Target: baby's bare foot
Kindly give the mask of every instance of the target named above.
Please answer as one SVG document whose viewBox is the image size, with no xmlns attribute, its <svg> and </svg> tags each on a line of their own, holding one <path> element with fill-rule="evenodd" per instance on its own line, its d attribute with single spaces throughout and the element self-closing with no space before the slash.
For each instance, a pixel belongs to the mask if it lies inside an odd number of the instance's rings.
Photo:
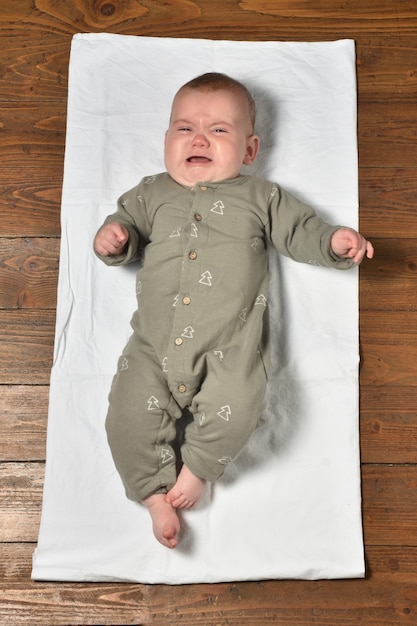
<svg viewBox="0 0 417 626">
<path fill-rule="evenodd" d="M 142 501 L 142 504 L 149 510 L 153 524 L 153 531 L 156 538 L 161 544 L 169 548 L 175 548 L 178 543 L 178 537 L 180 529 L 180 525 L 177 513 L 171 504 L 165 500 L 165 494 L 153 494 Z"/>
<path fill-rule="evenodd" d="M 205 489 L 206 481 L 196 476 L 184 465 L 183 465 L 176 482 L 173 488 L 166 494 L 165 498 L 166 502 L 176 508 L 190 508 L 199 501 Z"/>
</svg>

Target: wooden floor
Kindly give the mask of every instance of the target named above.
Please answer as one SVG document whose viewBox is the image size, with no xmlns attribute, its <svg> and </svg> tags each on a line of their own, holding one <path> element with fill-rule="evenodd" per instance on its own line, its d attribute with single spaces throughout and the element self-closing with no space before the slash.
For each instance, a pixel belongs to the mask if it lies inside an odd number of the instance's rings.
<svg viewBox="0 0 417 626">
<path fill-rule="evenodd" d="M 0 14 L 0 487 L 0 625 L 210 625 L 357 625 L 389 626 L 417 624 L 417 90 L 417 0 L 124 0 L 2 0 Z M 60 228 L 60 197 L 63 173 L 69 48 L 73 33 L 102 31 L 135 35 L 260 40 L 328 40 L 348 38 L 356 39 L 359 94 L 360 229 L 376 244 L 376 259 L 363 264 L 360 275 L 361 385 L 361 439 L 364 529 L 367 565 L 367 579 L 343 581 L 277 581 L 173 587 L 126 584 L 62 584 L 30 582 L 31 558 L 37 537 L 41 506 L 49 378 L 52 359 Z"/>
</svg>

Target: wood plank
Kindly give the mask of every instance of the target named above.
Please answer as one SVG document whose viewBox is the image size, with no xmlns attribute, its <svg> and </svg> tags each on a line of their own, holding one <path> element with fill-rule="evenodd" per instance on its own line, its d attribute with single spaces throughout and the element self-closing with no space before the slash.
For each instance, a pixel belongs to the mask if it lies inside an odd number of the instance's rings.
<svg viewBox="0 0 417 626">
<path fill-rule="evenodd" d="M 362 359 L 361 366 L 361 383 L 365 384 L 413 386 L 417 385 L 417 339 L 415 333 L 417 321 L 417 312 L 397 312 L 363 311 L 360 318 L 361 344 Z M 38 311 L 34 310 L 7 311 L 0 312 L 0 384 L 48 384 L 52 360 L 55 326 L 55 312 L 51 310 Z"/>
<path fill-rule="evenodd" d="M 366 386 L 361 387 L 361 457 L 363 463 L 415 463 L 417 459 L 417 419 L 415 409 L 417 402 L 417 386 L 406 387 L 394 386 L 385 388 Z M 0 389 L 0 460 L 5 461 L 32 460 L 45 460 L 45 438 L 47 422 L 49 387 L 45 386 L 3 385 Z"/>
<path fill-rule="evenodd" d="M 49 32 L 47 37 L 42 33 L 28 35 L 27 30 L 20 31 L 14 27 L 8 38 L 8 46 L 0 50 L 0 55 L 5 72 L 0 77 L 0 100 L 12 101 L 35 100 L 65 100 L 67 93 L 68 69 L 68 59 L 70 44 L 70 37 Z M 416 75 L 415 70 L 415 38 L 385 38 L 382 43 L 380 35 L 375 36 L 372 30 L 365 39 L 361 36 L 357 44 L 357 61 L 359 100 L 360 105 L 366 102 L 386 100 L 414 100 Z M 243 36 L 240 31 L 233 33 L 232 38 L 253 38 L 253 16 L 242 10 L 241 15 L 247 22 L 247 32 Z M 281 18 L 274 17 L 271 25 L 272 29 L 279 29 L 274 38 L 286 40 L 287 33 L 279 33 L 283 30 Z M 356 37 L 350 26 L 343 25 L 343 37 Z M 201 27 L 201 21 L 205 17 L 200 15 L 189 28 Z M 265 17 L 258 14 L 255 19 L 263 25 Z M 207 15 L 205 29 L 213 28 Z M 212 35 L 216 38 L 218 34 L 216 25 Z M 0 26 L 3 19 L 0 15 Z"/>
<path fill-rule="evenodd" d="M 36 167 L 33 161 L 32 166 L 15 168 L 0 167 L 0 236 L 60 236 L 60 206 L 63 170 L 63 164 L 45 169 Z M 417 231 L 417 213 L 414 207 L 417 190 L 415 168 L 360 168 L 360 228 L 370 239 L 391 238 L 414 238 Z"/>
<path fill-rule="evenodd" d="M 405 551 L 399 547 L 372 547 L 367 550 L 368 569 L 373 575 L 365 580 L 335 581 L 271 581 L 172 586 L 110 583 L 37 583 L 28 581 L 31 569 L 32 544 L 3 544 L 0 548 L 0 574 L 4 582 L 0 602 L 0 618 L 12 620 L 13 625 L 26 624 L 58 625 L 79 624 L 139 624 L 179 624 L 214 626 L 221 624 L 264 624 L 272 623 L 293 626 L 349 624 L 360 624 L 376 626 L 391 626 L 410 623 L 416 607 L 415 591 L 417 580 L 415 565 L 417 554 L 415 547 Z"/>
<path fill-rule="evenodd" d="M 3 64 L 7 69 L 0 82 L 0 99 L 11 100 L 20 99 L 64 99 L 66 95 L 68 67 L 67 62 L 72 32 L 63 40 L 62 36 L 49 31 L 47 40 L 44 33 L 28 36 L 26 29 L 19 33 L 15 24 L 8 38 L 10 47 L 2 51 Z M 381 36 L 377 34 L 376 41 L 374 29 L 370 29 L 365 40 L 362 32 L 357 44 L 358 76 L 360 103 L 385 99 L 414 99 L 415 91 L 415 49 L 413 37 L 389 38 L 384 39 L 381 46 Z M 255 16 L 243 10 L 239 16 L 247 22 L 247 39 L 264 39 L 265 18 L 264 10 Z M 196 25 L 200 29 L 204 20 L 204 37 L 207 37 L 207 29 L 213 29 L 211 36 L 218 37 L 217 23 L 213 26 L 214 17 L 207 10 L 201 11 L 194 6 L 196 20 L 187 27 L 195 32 Z M 283 21 L 287 22 L 284 8 L 268 22 L 270 30 L 278 29 L 273 38 L 286 40 L 289 34 L 283 26 Z M 338 25 L 338 36 L 355 38 L 355 33 L 350 24 L 344 22 Z M 16 10 L 17 19 L 25 18 L 23 7 L 24 3 L 20 3 L 20 12 Z M 3 33 L 7 32 L 7 24 L 10 16 L 0 17 L 0 23 L 4 21 Z M 262 36 L 254 37 L 254 31 L 258 22 L 262 30 Z M 227 17 L 235 16 L 235 5 L 227 11 Z M 242 38 L 240 27 L 238 32 L 232 33 L 231 38 Z M 77 25 L 73 33 L 83 30 Z M 397 35 L 397 22 L 394 29 L 391 22 L 391 27 Z M 303 39 L 302 30 L 297 37 Z M 311 40 L 311 31 L 306 39 Z M 317 35 L 312 39 L 323 39 Z M 326 39 L 329 32 L 326 28 Z M 114 5 L 116 14 L 118 8 Z M 167 18 L 166 14 L 160 18 Z M 73 10 L 70 5 L 69 12 Z"/>
<path fill-rule="evenodd" d="M 378 344 L 370 344 L 366 337 L 366 333 L 362 333 L 363 339 L 362 339 L 360 379 L 362 384 L 387 385 L 413 386 L 417 385 L 417 346 L 391 345 L 384 346 L 382 337 Z"/>
<path fill-rule="evenodd" d="M 32 565 L 32 555 L 36 547 L 36 543 L 22 543 L 14 542 L 12 543 L 0 543 L 0 580 L 4 583 L 5 581 L 12 582 L 19 582 L 23 580 L 29 580 L 31 575 Z"/>
<path fill-rule="evenodd" d="M 6 167 L 0 167 L 0 237 L 58 237 L 60 233 L 60 210 L 63 170 L 63 164 L 56 166 L 50 165 L 46 168 L 38 167 L 33 161 L 32 166 L 14 169 Z"/>
<path fill-rule="evenodd" d="M 196 1 L 186 0 L 167 0 L 162 3 L 152 3 L 151 10 L 144 4 L 131 0 L 95 3 L 75 2 L 56 3 L 55 0 L 37 0 L 36 5 L 29 0 L 14 0 L 13 6 L 8 6 L 3 13 L 0 25 L 8 34 L 9 29 L 24 27 L 29 30 L 44 34 L 59 33 L 63 36 L 74 33 L 100 31 L 140 34 L 140 25 L 147 26 L 149 21 L 155 26 L 159 23 L 161 33 L 161 25 L 166 26 L 164 35 L 168 37 L 169 25 L 177 23 L 185 23 L 191 19 L 200 17 L 202 12 Z"/>
<path fill-rule="evenodd" d="M 410 101 L 415 100 L 416 81 L 416 66 L 415 62 L 416 52 L 415 37 L 395 36 L 395 29 L 392 24 L 392 35 L 385 38 L 373 33 L 359 36 L 356 46 L 358 88 L 358 97 L 359 109 L 364 103 L 381 101 L 385 102 L 391 107 L 395 106 L 394 101 Z M 350 37 L 356 38 L 356 34 L 351 32 Z"/>
<path fill-rule="evenodd" d="M 365 542 L 367 546 L 378 545 L 398 545 L 417 546 L 417 512 L 416 503 L 417 465 L 406 466 L 364 465 L 362 469 L 363 510 Z M 42 487 L 44 472 L 44 463 L 29 462 L 23 463 L 0 463 L 0 542 L 17 541 L 36 542 L 42 503 Z"/>
<path fill-rule="evenodd" d="M 361 427 L 362 461 L 384 465 L 362 467 L 368 579 L 355 581 L 283 581 L 174 587 L 148 585 L 35 583 L 29 581 L 33 543 L 0 543 L 0 624 L 76 625 L 97 624 L 181 624 L 215 626 L 222 624 L 281 624 L 285 626 L 357 626 L 394 626 L 414 623 L 417 611 L 415 530 L 416 370 L 414 254 L 417 224 L 415 207 L 417 150 L 415 102 L 416 90 L 416 2 L 394 3 L 390 0 L 358 0 L 338 4 L 331 0 L 316 4 L 308 0 L 169 0 L 165 2 L 126 0 L 97 1 L 15 0 L 3 3 L 0 15 L 0 102 L 8 104 L 0 115 L 1 133 L 7 143 L 0 146 L 0 237 L 58 237 L 64 148 L 68 53 L 74 32 L 116 32 L 121 34 L 263 40 L 326 40 L 343 37 L 356 39 L 359 101 L 361 230 L 377 244 L 377 258 L 361 267 L 361 333 L 363 357 L 361 377 Z M 41 460 L 45 434 L 49 369 L 46 353 L 52 354 L 53 325 L 34 321 L 44 311 L 0 311 L 16 333 L 20 345 L 15 347 L 3 329 L 0 339 L 4 377 L 30 384 L 0 387 L 0 449 L 10 447 L 7 461 Z M 19 536 L 35 539 L 41 499 L 42 464 L 22 464 L 12 477 L 11 463 L 0 463 L 0 468 L 9 467 L 8 479 L 0 490 L 5 499 L 0 507 L 12 542 Z M 16 282 L 22 281 L 20 267 L 8 267 L 3 272 L 16 272 Z M 12 283 L 5 304 L 16 302 Z M 414 465 L 390 468 L 387 463 L 409 463 Z M 19 374 L 19 359 L 28 372 Z M 36 292 L 37 301 L 50 296 Z M 44 381 L 41 387 L 30 386 L 39 379 Z M 37 276 L 25 277 L 28 286 Z M 13 503 L 14 488 L 20 505 Z M 8 318 L 8 314 L 28 316 Z M 16 520 L 14 532 L 9 523 Z"/>
<path fill-rule="evenodd" d="M 358 110 L 359 167 L 386 167 L 405 168 L 416 162 L 417 112 L 415 105 L 411 103 L 398 103 L 394 106 L 386 102 L 364 103 Z"/>
<path fill-rule="evenodd" d="M 386 347 L 393 345 L 412 346 L 417 344 L 417 337 L 415 332 L 417 319 L 417 312 L 408 311 L 406 315 L 403 311 L 394 311 L 396 309 L 384 312 L 376 311 L 362 311 L 360 327 L 363 338 L 366 338 L 366 342 L 374 344 L 379 342 L 383 343 Z"/>
<path fill-rule="evenodd" d="M 402 387 L 398 386 L 370 386 L 362 385 L 360 397 L 361 458 L 363 463 L 378 463 L 382 464 L 403 463 L 417 463 L 417 414 L 415 408 L 417 404 L 417 386 Z"/>
<path fill-rule="evenodd" d="M 182 21 L 177 17 L 185 13 L 184 2 L 170 0 L 168 7 L 162 12 L 158 6 L 140 20 L 141 34 L 159 36 L 162 28 L 166 36 L 180 36 L 203 37 L 217 39 L 256 39 L 295 40 L 313 41 L 352 37 L 356 39 L 374 34 L 385 38 L 391 33 L 410 37 L 414 36 L 415 11 L 411 5 L 407 18 L 401 21 L 397 32 L 395 28 L 397 14 L 385 0 L 380 0 L 386 8 L 386 19 L 380 19 L 379 7 L 369 8 L 367 20 L 360 10 L 360 0 L 355 0 L 353 9 L 347 11 L 344 5 L 339 6 L 330 0 L 326 3 L 330 10 L 326 12 L 311 6 L 310 0 L 306 0 L 302 3 L 291 0 L 282 5 L 274 0 L 263 1 L 253 0 L 238 3 L 234 0 L 225 0 L 221 5 L 197 0 L 193 2 L 193 11 Z M 130 24 L 119 22 L 116 31 L 125 34 L 138 34 Z M 112 24 L 107 27 L 108 32 L 115 32 Z"/>
<path fill-rule="evenodd" d="M 407 238 L 415 238 L 417 231 L 417 212 L 415 208 L 415 199 L 417 192 L 416 167 L 411 165 L 417 162 L 415 156 L 409 167 L 394 168 L 382 167 L 363 167 L 359 169 L 360 192 L 360 229 L 370 238 L 386 238 L 390 239 Z"/>
<path fill-rule="evenodd" d="M 366 310 L 380 310 L 394 309 L 398 311 L 417 311 L 417 239 L 384 239 L 372 239 L 375 249 L 375 256 L 373 260 L 362 263 L 360 270 L 360 308 L 362 312 Z"/>
<path fill-rule="evenodd" d="M 375 388 L 371 386 L 361 386 L 361 457 L 363 463 L 415 463 L 417 459 L 417 419 L 414 407 L 417 405 L 417 387 L 401 387 Z M 49 392 L 49 386 L 2 385 L 0 389 L 0 461 L 37 460 L 44 460 Z"/>
<path fill-rule="evenodd" d="M 241 5 L 243 9 L 254 12 L 258 11 L 263 14 L 296 19 L 311 19 L 315 21 L 328 20 L 342 21 L 350 27 L 366 30 L 371 27 L 374 32 L 383 32 L 388 28 L 392 28 L 392 24 L 398 22 L 397 35 L 410 32 L 413 24 L 417 26 L 417 12 L 414 2 L 394 6 L 385 0 L 368 0 L 365 4 L 359 0 L 350 1 L 348 9 L 345 5 L 333 2 L 333 0 L 320 0 L 320 10 L 308 0 L 281 0 L 279 4 L 272 0 L 262 0 L 261 6 L 257 0 L 242 0 Z"/>
<path fill-rule="evenodd" d="M 0 146 L 0 165 L 16 167 L 32 166 L 34 157 L 41 168 L 63 161 L 65 140 L 66 112 L 65 105 L 43 104 L 28 102 L 21 103 L 18 110 L 12 102 L 0 105 L 0 122 L 2 126 L 2 142 Z M 417 113 L 414 103 L 399 103 L 394 107 L 380 102 L 364 104 L 359 110 L 358 125 L 359 149 L 359 166 L 408 167 L 416 155 Z"/>
<path fill-rule="evenodd" d="M 416 569 L 417 557 L 417 547 L 389 546 L 381 545 L 379 546 L 372 546 L 366 547 L 366 578 L 369 579 L 375 575 L 390 578 L 392 582 L 408 579 L 408 583 L 417 584 L 417 573 Z"/>
<path fill-rule="evenodd" d="M 25 463 L 0 463 L 0 542 L 12 542 L 37 541 L 37 537 L 40 520 L 42 501 L 42 494 L 44 475 L 44 463 L 23 462 Z"/>
<path fill-rule="evenodd" d="M 124 625 L 151 624 L 155 626 L 217 626 L 225 624 L 236 626 L 246 624 L 262 626 L 271 623 L 287 626 L 309 626 L 314 623 L 323 626 L 355 626 L 359 624 L 373 626 L 394 626 L 413 623 L 409 619 L 416 609 L 413 591 L 413 583 L 405 586 L 400 583 L 393 585 L 380 577 L 374 581 L 288 582 L 243 583 L 197 586 L 163 589 L 159 587 L 147 588 L 137 585 L 116 586 L 109 584 L 69 585 L 31 584 L 26 587 L 6 588 L 3 594 L 1 617 L 12 620 L 13 626 L 22 624 L 59 625 L 77 624 Z"/>
<path fill-rule="evenodd" d="M 67 94 L 68 72 L 68 60 L 70 48 L 70 37 L 68 36 L 63 39 L 61 35 L 50 36 L 38 33 L 28 33 L 27 27 L 19 34 L 17 29 L 13 29 L 7 37 L 7 46 L 3 45 L 0 50 L 0 58 L 4 69 L 0 77 L 0 101 L 18 101 L 39 99 L 43 100 L 58 100 L 65 101 Z M 3 42 L 6 36 L 5 29 L 1 27 L 5 16 L 1 15 L 0 20 Z"/>
<path fill-rule="evenodd" d="M 364 533 L 366 545 L 394 545 L 417 546 L 417 506 L 417 465 L 391 466 L 370 465 L 363 467 L 362 476 L 362 489 L 364 501 L 363 508 Z"/>
<path fill-rule="evenodd" d="M 59 239 L 36 239 L 24 238 L 8 239 L 0 238 L 0 308 L 14 309 L 12 308 L 23 309 L 33 308 L 40 309 L 56 309 L 58 272 Z"/>
<path fill-rule="evenodd" d="M 367 310 L 376 310 L 383 311 L 387 309 L 402 311 L 414 311 L 417 309 L 416 304 L 417 297 L 416 284 L 416 280 L 400 280 L 397 282 L 393 279 L 386 278 L 385 280 L 373 280 L 367 277 L 367 273 L 363 272 L 364 276 L 360 282 L 360 307 L 362 311 Z"/>
<path fill-rule="evenodd" d="M 50 165 L 46 168 L 36 167 L 34 161 L 24 167 L 14 168 L 0 167 L 0 236 L 60 236 L 60 207 L 63 169 L 63 165 L 54 166 Z M 391 238 L 414 238 L 417 231 L 417 213 L 414 206 L 417 190 L 415 168 L 360 168 L 360 228 L 370 239 Z"/>
<path fill-rule="evenodd" d="M 27 238 L 7 239 L 0 239 L 0 308 L 56 308 L 56 294 L 58 275 L 59 239 L 31 239 Z M 395 309 L 407 311 L 417 310 L 417 256 L 415 240 L 373 240 L 376 255 L 372 262 L 365 261 L 361 268 L 360 295 L 361 310 L 383 310 L 391 307 L 395 301 Z"/>
<path fill-rule="evenodd" d="M 363 385 L 361 389 L 361 457 L 363 463 L 415 463 L 417 459 L 417 418 L 415 410 L 417 403 L 417 386 L 408 387 L 394 386 L 383 388 Z M 44 460 L 49 393 L 49 386 L 1 385 L 0 390 L 0 461 Z"/>
<path fill-rule="evenodd" d="M 3 11 L 0 26 L 6 34 L 23 27 L 27 30 L 48 35 L 59 33 L 63 36 L 77 32 L 91 32 L 103 30 L 123 34 L 133 34 L 175 36 L 201 36 L 211 38 L 228 38 L 233 32 L 236 38 L 246 30 L 251 36 L 276 38 L 278 34 L 284 39 L 302 38 L 306 40 L 352 36 L 360 38 L 372 33 L 383 37 L 392 32 L 397 36 L 414 36 L 417 21 L 414 3 L 395 6 L 385 0 L 368 0 L 365 5 L 358 0 L 350 4 L 347 11 L 345 5 L 337 5 L 331 0 L 321 3 L 319 9 L 308 0 L 287 0 L 278 4 L 273 0 L 246 0 L 238 3 L 234 0 L 225 0 L 221 3 L 207 3 L 203 0 L 171 0 L 161 3 L 136 2 L 129 0 L 123 3 L 117 0 L 107 3 L 86 4 L 78 2 L 57 3 L 53 0 L 37 0 L 36 5 L 32 5 L 30 0 L 15 0 Z M 219 24 L 223 26 L 219 34 Z"/>
<path fill-rule="evenodd" d="M 375 311 L 362 311 L 360 318 L 361 356 L 360 380 L 363 385 L 389 385 L 412 386 L 417 385 L 417 336 L 415 332 L 417 321 L 417 312 Z"/>
<path fill-rule="evenodd" d="M 36 310 L 26 311 L 0 311 L 0 384 L 30 384 L 41 385 L 49 383 L 50 371 L 52 364 L 55 323 L 55 311 L 45 310 L 41 312 Z"/>
<path fill-rule="evenodd" d="M 0 461 L 44 461 L 46 452 L 45 452 L 49 387 L 47 386 L 0 385 Z"/>
<path fill-rule="evenodd" d="M 63 165 L 50 166 L 45 170 L 32 162 L 32 166 L 14 168 L 0 167 L 0 236 L 60 236 L 60 207 Z M 361 230 L 370 238 L 414 238 L 417 231 L 417 213 L 415 209 L 416 181 L 415 168 L 364 168 L 360 168 L 360 220 Z"/>
<path fill-rule="evenodd" d="M 417 573 L 415 565 L 417 561 L 417 547 L 407 546 L 406 550 L 400 545 L 387 546 L 383 545 L 371 546 L 366 548 L 366 578 L 369 579 L 375 575 L 390 579 L 392 583 L 405 581 L 417 583 Z M 37 544 L 32 542 L 20 543 L 16 542 L 10 543 L 0 543 L 0 580 L 17 583 L 29 580 L 32 568 L 32 556 Z M 125 583 L 115 583 L 115 590 L 126 587 Z M 205 585 L 190 585 L 190 587 L 195 586 L 209 587 Z M 249 582 L 242 585 L 258 584 Z M 298 581 L 292 581 L 295 587 Z M 330 588 L 333 583 L 328 582 Z M 212 586 L 216 588 L 218 584 Z M 77 588 L 78 584 L 73 585 Z M 282 580 L 279 585 L 283 584 Z"/>
<path fill-rule="evenodd" d="M 63 164 L 66 126 L 66 101 L 59 104 L 39 103 L 20 103 L 18 108 L 13 102 L 2 102 L 0 106 L 0 125 L 2 132 L 2 141 L 0 145 L 0 166 L 17 168 L 28 167 L 33 168 L 35 160 L 39 170 L 46 167 L 56 167 L 57 163 Z"/>
</svg>

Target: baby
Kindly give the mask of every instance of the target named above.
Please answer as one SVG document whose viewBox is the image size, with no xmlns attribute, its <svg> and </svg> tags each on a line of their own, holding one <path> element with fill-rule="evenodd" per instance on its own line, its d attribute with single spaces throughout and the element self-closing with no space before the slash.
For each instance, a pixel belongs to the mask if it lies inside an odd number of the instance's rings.
<svg viewBox="0 0 417 626">
<path fill-rule="evenodd" d="M 267 311 L 268 282 L 267 243 L 296 261 L 344 269 L 373 256 L 373 245 L 352 228 L 331 226 L 318 217 L 313 210 L 273 182 L 240 174 L 242 165 L 252 165 L 259 152 L 259 138 L 254 132 L 255 104 L 245 86 L 224 74 L 208 73 L 188 82 L 175 95 L 165 142 L 166 172 L 144 178 L 137 186 L 120 197 L 117 212 L 107 218 L 94 239 L 95 252 L 108 266 L 128 263 L 141 259 L 144 263 L 137 276 L 138 308 L 132 319 L 133 333 L 121 355 L 110 393 L 106 429 L 115 464 L 125 486 L 127 497 L 142 503 L 150 511 L 155 537 L 166 547 L 175 548 L 181 531 L 178 510 L 192 507 L 201 498 L 207 481 L 215 482 L 241 450 L 259 423 L 267 379 L 269 357 Z M 176 422 L 186 411 L 191 414 L 177 460 L 173 443 L 176 437 Z"/>
</svg>

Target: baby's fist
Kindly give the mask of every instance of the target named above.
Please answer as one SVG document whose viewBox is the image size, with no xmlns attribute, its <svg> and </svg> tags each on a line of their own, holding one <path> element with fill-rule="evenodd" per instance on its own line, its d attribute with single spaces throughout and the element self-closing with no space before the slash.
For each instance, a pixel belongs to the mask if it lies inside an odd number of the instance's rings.
<svg viewBox="0 0 417 626">
<path fill-rule="evenodd" d="M 342 227 L 335 231 L 331 240 L 332 251 L 337 255 L 343 258 L 351 258 L 356 263 L 360 263 L 366 254 L 369 259 L 373 258 L 374 253 L 374 249 L 371 243 L 364 238 L 360 233 L 351 228 L 346 227 Z"/>
<path fill-rule="evenodd" d="M 116 222 L 111 222 L 113 223 L 106 224 L 99 230 L 94 240 L 94 248 L 97 254 L 104 256 L 115 256 L 122 253 L 129 239 L 129 232 L 124 226 Z"/>
</svg>

